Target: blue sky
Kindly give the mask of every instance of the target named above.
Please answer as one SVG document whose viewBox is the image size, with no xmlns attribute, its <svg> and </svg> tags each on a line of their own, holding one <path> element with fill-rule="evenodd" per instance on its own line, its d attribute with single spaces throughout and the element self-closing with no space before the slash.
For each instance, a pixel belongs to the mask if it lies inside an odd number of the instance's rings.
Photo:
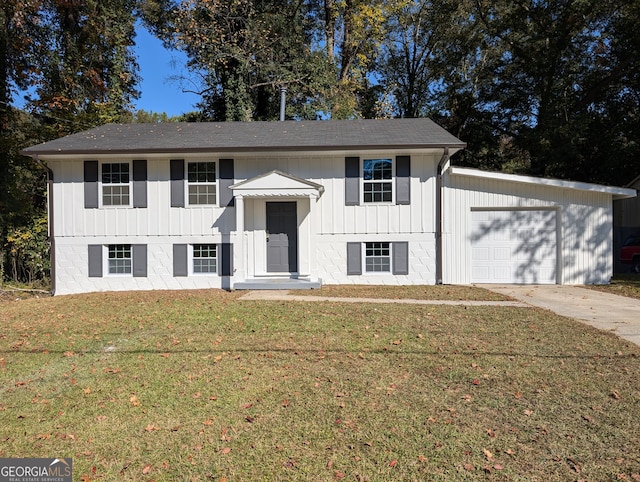
<svg viewBox="0 0 640 482">
<path fill-rule="evenodd" d="M 172 76 L 188 75 L 185 65 L 187 56 L 178 52 L 165 50 L 160 41 L 151 35 L 145 28 L 138 26 L 135 40 L 136 44 L 135 50 L 140 68 L 141 82 L 139 86 L 141 96 L 135 103 L 136 108 L 160 113 L 165 112 L 170 116 L 177 115 L 195 110 L 194 106 L 199 100 L 199 96 L 191 93 L 185 93 L 177 80 L 172 80 Z"/>
<path fill-rule="evenodd" d="M 136 110 L 141 109 L 147 111 L 160 113 L 165 112 L 170 116 L 177 115 L 195 110 L 195 104 L 200 100 L 200 96 L 190 93 L 185 93 L 177 80 L 171 78 L 182 75 L 188 78 L 188 72 L 186 68 L 186 55 L 176 51 L 168 51 L 163 47 L 161 42 L 152 35 L 143 27 L 138 25 L 136 29 L 135 46 L 135 51 L 140 69 L 141 83 L 137 86 L 142 95 L 134 104 Z M 19 108 L 24 107 L 25 103 L 24 95 L 34 91 L 33 88 L 26 91 L 19 91 L 14 97 L 13 105 Z"/>
</svg>

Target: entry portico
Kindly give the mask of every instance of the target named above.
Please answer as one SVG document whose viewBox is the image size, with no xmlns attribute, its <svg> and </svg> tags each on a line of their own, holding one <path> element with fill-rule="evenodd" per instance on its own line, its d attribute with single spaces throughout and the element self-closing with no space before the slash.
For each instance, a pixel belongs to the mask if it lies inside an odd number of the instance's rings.
<svg viewBox="0 0 640 482">
<path fill-rule="evenodd" d="M 236 252 L 234 256 L 236 265 L 233 271 L 233 287 L 263 287 L 273 285 L 282 288 L 285 283 L 294 284 L 304 283 L 308 288 L 321 287 L 313 254 L 317 225 L 314 221 L 317 201 L 324 192 L 322 185 L 277 170 L 273 170 L 266 173 L 230 186 L 235 200 L 236 226 L 234 248 Z"/>
</svg>

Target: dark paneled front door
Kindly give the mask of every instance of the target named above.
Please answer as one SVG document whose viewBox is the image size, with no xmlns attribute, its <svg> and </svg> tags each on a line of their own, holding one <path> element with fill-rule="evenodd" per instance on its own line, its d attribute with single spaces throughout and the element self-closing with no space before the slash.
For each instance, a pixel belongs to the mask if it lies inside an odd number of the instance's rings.
<svg viewBox="0 0 640 482">
<path fill-rule="evenodd" d="M 297 209 L 296 202 L 266 202 L 267 253 L 267 272 L 287 272 L 292 273 L 298 271 L 297 247 Z"/>
</svg>

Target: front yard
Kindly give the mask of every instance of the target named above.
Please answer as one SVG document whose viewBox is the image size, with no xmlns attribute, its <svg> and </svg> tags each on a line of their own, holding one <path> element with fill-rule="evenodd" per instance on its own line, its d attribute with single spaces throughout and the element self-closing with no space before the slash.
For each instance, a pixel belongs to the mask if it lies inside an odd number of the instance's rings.
<svg viewBox="0 0 640 482">
<path fill-rule="evenodd" d="M 524 308 L 241 301 L 240 294 L 215 291 L 108 293 L 2 302 L 0 306 L 0 457 L 73 457 L 74 480 L 197 481 L 312 480 L 316 481 L 461 480 L 640 480 L 640 347 L 573 321 L 531 308 Z M 445 293 L 424 288 L 420 297 L 495 299 L 494 295 L 471 287 Z M 388 297 L 402 296 L 390 289 Z"/>
</svg>

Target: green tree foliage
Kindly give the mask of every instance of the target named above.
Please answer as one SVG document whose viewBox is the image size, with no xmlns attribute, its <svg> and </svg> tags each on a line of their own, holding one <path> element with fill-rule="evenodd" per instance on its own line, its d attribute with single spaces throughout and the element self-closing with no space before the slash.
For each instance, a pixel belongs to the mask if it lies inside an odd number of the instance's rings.
<svg viewBox="0 0 640 482">
<path fill-rule="evenodd" d="M 440 111 L 444 124 L 461 135 L 470 145 L 464 156 L 465 163 L 497 168 L 523 170 L 529 173 L 590 181 L 622 183 L 629 180 L 628 171 L 621 176 L 621 166 L 631 167 L 628 161 L 639 153 L 633 140 L 640 132 L 637 109 L 640 92 L 637 79 L 640 72 L 638 30 L 640 26 L 637 1 L 571 0 L 545 3 L 539 0 L 505 1 L 474 0 L 458 7 L 465 10 L 464 21 L 452 30 L 452 48 L 442 52 L 439 59 L 452 67 L 449 74 L 442 72 L 443 100 Z"/>
<path fill-rule="evenodd" d="M 46 229 L 42 228 L 46 211 L 46 171 L 31 159 L 19 155 L 20 148 L 105 123 L 129 119 L 132 101 L 136 97 L 137 67 L 132 51 L 137 2 L 133 0 L 5 0 L 0 7 L 0 276 L 14 280 L 31 282 L 42 278 L 48 269 L 47 258 Z M 16 94 L 27 89 L 31 97 L 24 112 L 11 107 Z"/>
<path fill-rule="evenodd" d="M 154 8 L 148 23 L 156 22 L 155 30 L 160 32 L 166 44 L 185 51 L 189 58 L 189 67 L 200 82 L 201 87 L 203 119 L 214 120 L 264 120 L 277 118 L 279 110 L 280 88 L 285 86 L 290 101 L 288 107 L 293 116 L 304 118 L 316 116 L 314 106 L 318 101 L 318 93 L 323 91 L 322 84 L 326 79 L 326 66 L 318 52 L 312 50 L 305 5 L 300 1 L 277 2 L 273 1 L 255 2 L 247 0 L 186 0 L 171 6 L 171 16 L 158 16 L 158 9 Z"/>
<path fill-rule="evenodd" d="M 138 81 L 137 66 L 133 52 L 135 32 L 136 0 L 86 0 L 80 1 L 48 0 L 43 3 L 40 14 L 47 33 L 47 41 L 41 48 L 42 60 L 37 72 L 36 96 L 30 104 L 36 113 L 43 115 L 44 124 L 51 130 L 47 137 L 53 137 L 109 122 L 121 121 L 132 109 L 132 102 L 138 95 L 136 87 Z"/>
</svg>

